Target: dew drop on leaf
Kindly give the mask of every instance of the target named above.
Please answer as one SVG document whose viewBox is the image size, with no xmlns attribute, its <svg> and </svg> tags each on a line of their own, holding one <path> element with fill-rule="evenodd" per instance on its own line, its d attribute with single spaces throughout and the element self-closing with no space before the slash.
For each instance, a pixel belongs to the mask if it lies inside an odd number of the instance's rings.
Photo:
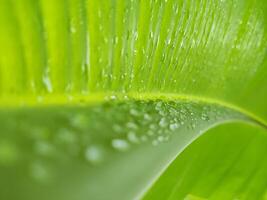
<svg viewBox="0 0 267 200">
<path fill-rule="evenodd" d="M 145 113 L 144 115 L 144 119 L 147 121 L 151 121 L 152 119 L 152 118 L 149 114 Z"/>
<path fill-rule="evenodd" d="M 135 109 L 131 108 L 133 109 L 130 109 L 130 114 L 133 116 L 138 116 L 139 114 L 139 112 Z"/>
<path fill-rule="evenodd" d="M 76 139 L 75 133 L 65 128 L 60 129 L 57 133 L 56 138 L 56 140 L 60 143 L 73 143 L 77 140 Z"/>
<path fill-rule="evenodd" d="M 158 136 L 158 138 L 157 138 L 159 142 L 163 142 L 164 141 L 164 137 L 162 136 Z"/>
<path fill-rule="evenodd" d="M 129 143 L 125 140 L 121 139 L 113 139 L 111 143 L 112 147 L 116 149 L 117 150 L 121 151 L 125 151 L 129 149 L 130 147 Z"/>
<path fill-rule="evenodd" d="M 120 133 L 123 131 L 123 127 L 118 124 L 114 124 L 112 127 L 112 129 L 115 131 L 113 132 Z"/>
<path fill-rule="evenodd" d="M 39 155 L 48 156 L 54 153 L 54 149 L 52 145 L 49 143 L 45 141 L 37 141 L 34 145 L 34 149 L 37 154 Z"/>
<path fill-rule="evenodd" d="M 127 128 L 132 129 L 136 129 L 134 130 L 138 129 L 138 127 L 134 122 L 129 122 L 126 124 Z"/>
<path fill-rule="evenodd" d="M 139 141 L 138 137 L 137 137 L 135 132 L 130 131 L 127 135 L 127 139 L 131 142 L 134 143 L 138 143 Z"/>
<path fill-rule="evenodd" d="M 89 162 L 93 164 L 98 164 L 102 162 L 104 158 L 103 157 L 103 151 L 99 146 L 95 145 L 90 145 L 92 146 L 88 146 L 85 150 L 85 159 Z"/>
<path fill-rule="evenodd" d="M 51 177 L 51 175 L 47 167 L 43 166 L 45 165 L 39 162 L 35 162 L 31 164 L 30 169 L 30 174 L 32 178 L 36 181 L 40 183 L 44 183 L 48 181 Z"/>
<path fill-rule="evenodd" d="M 174 131 L 179 127 L 177 123 L 173 123 L 169 125 L 169 129 L 172 131 Z"/>
<path fill-rule="evenodd" d="M 163 128 L 167 126 L 168 124 L 166 118 L 161 118 L 160 123 L 159 121 L 159 126 Z"/>
<path fill-rule="evenodd" d="M 53 87 L 50 79 L 48 75 L 48 73 L 44 73 L 46 74 L 44 75 L 42 80 L 44 85 L 49 93 L 52 93 L 53 91 Z"/>
</svg>

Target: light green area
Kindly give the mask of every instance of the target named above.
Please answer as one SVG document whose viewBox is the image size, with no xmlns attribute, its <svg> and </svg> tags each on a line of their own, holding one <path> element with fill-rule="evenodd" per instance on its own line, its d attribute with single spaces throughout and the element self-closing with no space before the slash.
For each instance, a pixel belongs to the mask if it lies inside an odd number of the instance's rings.
<svg viewBox="0 0 267 200">
<path fill-rule="evenodd" d="M 182 153 L 178 157 L 169 167 L 167 171 L 163 174 L 144 199 L 166 199 L 170 200 L 179 199 L 194 199 L 209 199 L 213 200 L 234 199 L 266 199 L 267 190 L 266 186 L 267 170 L 266 172 L 267 163 L 265 157 L 267 146 L 267 139 L 266 130 L 258 127 L 249 126 L 241 123 L 223 125 L 211 129 L 192 144 Z M 189 198 L 187 194 L 192 194 L 197 198 Z"/>
<path fill-rule="evenodd" d="M 214 99 L 233 104 L 265 119 L 267 115 L 266 97 L 266 49 L 267 45 L 266 30 L 266 5 L 264 0 L 244 0 L 216 1 L 204 0 L 198 1 L 156 0 L 134 1 L 114 0 L 66 0 L 47 1 L 41 0 L 23 0 L 18 2 L 14 0 L 1 0 L 0 24 L 2 28 L 0 34 L 1 45 L 0 49 L 1 99 L 30 96 L 34 98 L 51 94 L 59 96 L 85 96 L 97 93 L 109 93 L 114 92 L 180 94 Z"/>
<path fill-rule="evenodd" d="M 241 121 L 265 127 L 267 123 L 267 56 L 267 6 L 264 0 L 232 0 L 226 1 L 198 0 L 52 0 L 0 0 L 0 189 L 0 199 L 97 199 L 113 199 L 117 200 L 139 199 L 143 196 L 153 199 L 203 199 L 207 198 L 232 199 L 236 196 L 240 199 L 255 199 L 262 197 L 266 186 L 260 178 L 265 178 L 265 168 L 256 164 L 260 156 L 263 163 L 266 151 L 265 138 L 255 127 L 251 128 L 246 125 L 229 125 L 214 130 L 199 140 L 178 157 L 179 153 L 206 130 L 218 124 L 236 121 Z M 220 161 L 223 169 L 213 170 L 208 178 L 203 178 L 206 169 L 217 166 Z M 254 144 L 241 151 L 250 136 L 256 138 Z M 220 175 L 227 167 L 229 174 L 218 184 Z M 240 152 L 242 160 L 234 161 L 232 152 Z M 259 179 L 249 178 L 254 171 L 260 171 Z M 201 165 L 187 169 L 191 162 L 201 162 Z M 193 157 L 199 153 L 209 160 L 199 157 Z M 218 137 L 218 147 L 212 143 Z"/>
</svg>

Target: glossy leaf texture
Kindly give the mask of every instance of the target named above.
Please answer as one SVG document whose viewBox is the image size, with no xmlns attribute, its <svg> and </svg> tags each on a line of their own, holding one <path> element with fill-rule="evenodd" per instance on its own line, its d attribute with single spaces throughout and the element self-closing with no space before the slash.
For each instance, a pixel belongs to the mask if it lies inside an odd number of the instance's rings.
<svg viewBox="0 0 267 200">
<path fill-rule="evenodd" d="M 232 121 L 241 121 L 265 127 L 267 119 L 267 62 L 266 58 L 267 42 L 267 6 L 263 0 L 233 0 L 227 1 L 195 0 L 98 0 L 0 0 L 0 139 L 0 182 L 1 188 L 0 197 L 4 199 L 127 199 L 153 198 L 167 190 L 169 199 L 181 199 L 214 198 L 231 198 L 233 189 L 241 187 L 242 181 L 229 186 L 233 176 L 229 175 L 221 186 L 216 187 L 216 177 L 223 172 L 214 170 L 204 186 L 193 185 L 191 172 L 200 176 L 206 171 L 197 166 L 187 173 L 185 168 L 192 162 L 204 162 L 194 157 L 193 153 L 199 151 L 210 159 L 210 167 L 217 166 L 218 157 L 222 157 L 224 150 L 212 151 L 214 147 L 210 141 L 222 137 L 220 145 L 232 145 L 233 151 L 241 151 L 235 144 L 245 145 L 248 134 L 258 135 L 256 128 L 227 126 L 201 138 L 179 157 L 179 153 L 209 128 Z M 244 166 L 242 160 L 229 164 L 227 160 L 232 158 L 229 152 L 225 152 L 225 160 L 223 167 L 244 170 L 241 179 L 252 181 L 249 177 L 250 166 Z M 259 155 L 263 155 L 265 151 L 264 143 L 259 143 L 253 154 L 252 147 L 241 153 L 247 159 L 254 159 L 254 154 L 259 149 Z M 242 199 L 261 194 L 247 190 Z M 227 133 L 232 131 L 239 132 L 232 135 Z M 164 189 L 165 184 L 170 187 Z"/>
</svg>

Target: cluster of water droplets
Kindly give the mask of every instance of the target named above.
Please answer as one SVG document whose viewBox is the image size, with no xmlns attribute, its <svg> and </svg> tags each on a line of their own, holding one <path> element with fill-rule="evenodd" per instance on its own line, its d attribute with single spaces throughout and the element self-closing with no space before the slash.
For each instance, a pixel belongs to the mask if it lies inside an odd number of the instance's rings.
<svg viewBox="0 0 267 200">
<path fill-rule="evenodd" d="M 31 177 L 40 182 L 48 181 L 53 172 L 53 164 L 51 168 L 51 160 L 56 160 L 56 162 L 79 162 L 87 164 L 93 168 L 110 161 L 113 155 L 119 154 L 123 155 L 129 151 L 133 151 L 144 146 L 150 146 L 154 148 L 171 140 L 174 134 L 186 134 L 188 129 L 198 131 L 205 128 L 216 121 L 224 118 L 230 115 L 228 111 L 215 106 L 209 106 L 199 103 L 183 101 L 123 101 L 125 102 L 117 101 L 117 97 L 113 95 L 108 98 L 114 101 L 109 101 L 100 105 L 86 107 L 84 106 L 72 108 L 43 108 L 31 110 L 26 108 L 21 110 L 7 113 L 0 113 L 0 118 L 1 126 L 6 132 L 1 134 L 2 140 L 0 144 L 0 166 L 23 165 L 27 167 Z"/>
</svg>

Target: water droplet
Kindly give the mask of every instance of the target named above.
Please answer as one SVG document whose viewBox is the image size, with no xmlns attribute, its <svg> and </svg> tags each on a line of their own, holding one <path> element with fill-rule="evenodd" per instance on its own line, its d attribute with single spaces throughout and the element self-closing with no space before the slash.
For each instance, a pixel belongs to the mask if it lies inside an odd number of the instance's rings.
<svg viewBox="0 0 267 200">
<path fill-rule="evenodd" d="M 137 138 L 136 133 L 131 131 L 131 133 L 130 131 L 127 135 L 128 140 L 133 143 L 138 143 L 139 141 L 138 136 Z"/>
<path fill-rule="evenodd" d="M 164 141 L 164 137 L 162 136 L 158 136 L 158 138 L 157 138 L 159 142 L 163 142 Z"/>
<path fill-rule="evenodd" d="M 130 114 L 134 116 L 139 116 L 139 112 L 135 109 L 130 109 Z"/>
<path fill-rule="evenodd" d="M 114 124 L 112 127 L 113 129 L 116 133 L 120 133 L 123 132 L 123 128 L 118 124 Z"/>
<path fill-rule="evenodd" d="M 172 131 L 174 131 L 180 126 L 176 123 L 173 123 L 169 125 L 169 129 Z"/>
<path fill-rule="evenodd" d="M 34 180 L 38 182 L 43 183 L 48 181 L 51 175 L 46 167 L 42 164 L 38 162 L 34 162 L 30 167 L 30 172 L 31 176 Z"/>
<path fill-rule="evenodd" d="M 157 102 L 155 108 L 158 112 L 159 111 L 162 109 L 162 102 Z"/>
<path fill-rule="evenodd" d="M 160 122 L 159 123 L 160 127 L 164 128 L 165 127 L 168 125 L 166 118 L 161 118 Z"/>
<path fill-rule="evenodd" d="M 57 133 L 56 138 L 58 142 L 63 143 L 70 144 L 75 142 L 76 140 L 76 138 L 75 133 L 65 128 L 60 129 Z"/>
<path fill-rule="evenodd" d="M 71 28 L 71 33 L 74 33 L 72 34 L 76 33 L 77 30 L 76 29 L 73 25 Z"/>
<path fill-rule="evenodd" d="M 166 44 L 169 45 L 170 45 L 171 42 L 171 38 L 169 38 L 166 40 Z"/>
<path fill-rule="evenodd" d="M 118 37 L 117 36 L 113 38 L 113 44 L 117 44 L 118 42 Z"/>
<path fill-rule="evenodd" d="M 202 120 L 207 121 L 209 120 L 209 118 L 207 114 L 203 113 L 201 116 L 201 118 Z"/>
<path fill-rule="evenodd" d="M 112 142 L 112 146 L 116 149 L 120 151 L 125 151 L 129 149 L 130 147 L 129 143 L 125 140 L 121 139 L 113 139 Z"/>
<path fill-rule="evenodd" d="M 133 122 L 129 122 L 125 125 L 130 129 L 138 129 L 138 126 Z"/>
<path fill-rule="evenodd" d="M 150 130 L 156 130 L 157 128 L 158 127 L 154 124 L 150 124 L 149 127 Z"/>
<path fill-rule="evenodd" d="M 153 39 L 154 35 L 152 31 L 150 31 L 149 35 L 150 39 Z"/>
<path fill-rule="evenodd" d="M 148 121 L 151 121 L 152 119 L 152 118 L 149 114 L 145 113 L 144 115 L 144 119 Z"/>
<path fill-rule="evenodd" d="M 95 145 L 90 145 L 92 146 L 88 146 L 85 150 L 85 159 L 91 163 L 94 164 L 98 164 L 102 162 L 103 160 L 103 151 L 100 147 Z"/>
<path fill-rule="evenodd" d="M 116 100 L 118 98 L 114 95 L 112 95 L 108 98 L 111 100 Z"/>
<path fill-rule="evenodd" d="M 53 146 L 49 143 L 45 141 L 37 141 L 34 146 L 35 152 L 38 154 L 46 156 L 51 155 L 53 154 L 54 150 Z"/>
<path fill-rule="evenodd" d="M 51 93 L 53 90 L 52 84 L 50 79 L 48 75 L 44 75 L 43 78 L 43 82 L 48 92 Z"/>
</svg>

